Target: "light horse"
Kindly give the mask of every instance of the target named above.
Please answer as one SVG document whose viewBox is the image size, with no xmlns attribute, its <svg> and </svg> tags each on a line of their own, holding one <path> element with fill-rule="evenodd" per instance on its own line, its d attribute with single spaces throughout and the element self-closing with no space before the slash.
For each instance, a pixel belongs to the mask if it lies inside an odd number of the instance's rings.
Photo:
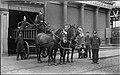
<svg viewBox="0 0 120 75">
<path fill-rule="evenodd" d="M 42 52 L 43 49 L 44 51 L 46 47 L 47 48 L 48 56 L 48 65 L 51 65 L 51 62 L 54 62 L 54 65 L 57 65 L 55 60 L 56 58 L 56 54 L 58 50 L 58 48 L 63 48 L 60 46 L 60 42 L 62 39 L 63 38 L 61 32 L 62 34 L 63 29 L 61 28 L 60 28 L 56 30 L 51 33 L 52 34 L 40 33 L 38 34 L 35 39 L 37 52 L 37 58 L 38 62 L 41 62 L 41 56 L 40 56 Z M 62 56 L 61 50 L 60 52 L 60 56 Z"/>
<path fill-rule="evenodd" d="M 68 47 L 68 49 L 65 49 L 63 57 L 63 63 L 65 63 L 65 58 L 66 52 L 67 50 L 67 62 L 69 62 L 69 58 L 70 50 L 70 47 L 72 51 L 71 54 L 71 62 L 73 62 L 73 55 L 77 41 L 78 37 L 83 37 L 84 36 L 83 31 L 83 29 L 81 28 L 79 28 L 74 25 L 70 25 L 68 29 L 67 30 L 67 41 L 69 41 L 64 44 L 63 42 L 62 45 L 64 47 Z"/>
</svg>

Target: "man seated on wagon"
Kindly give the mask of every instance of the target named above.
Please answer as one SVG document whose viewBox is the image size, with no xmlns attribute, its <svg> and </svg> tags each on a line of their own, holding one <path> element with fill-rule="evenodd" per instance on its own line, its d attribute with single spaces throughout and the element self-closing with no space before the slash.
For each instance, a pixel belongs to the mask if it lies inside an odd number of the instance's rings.
<svg viewBox="0 0 120 75">
<path fill-rule="evenodd" d="M 39 29 L 43 31 L 44 31 L 44 30 L 47 25 L 45 22 L 44 17 L 44 15 L 41 10 L 40 10 L 38 15 L 37 16 L 36 14 L 35 23 L 38 28 Z"/>
<path fill-rule="evenodd" d="M 35 20 L 35 24 L 39 24 L 43 22 L 44 20 L 43 14 L 42 11 L 39 11 L 39 12 L 38 16 L 37 14 Z"/>
<path fill-rule="evenodd" d="M 28 25 L 30 25 L 30 23 L 26 21 L 26 16 L 24 16 L 23 21 L 20 21 L 17 26 L 20 30 L 22 30 L 26 28 L 27 28 Z"/>
</svg>

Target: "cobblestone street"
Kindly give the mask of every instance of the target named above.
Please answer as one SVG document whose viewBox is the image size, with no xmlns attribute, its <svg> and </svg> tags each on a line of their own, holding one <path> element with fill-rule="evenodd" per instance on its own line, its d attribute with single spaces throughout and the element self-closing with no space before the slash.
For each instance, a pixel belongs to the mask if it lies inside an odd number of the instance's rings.
<svg viewBox="0 0 120 75">
<path fill-rule="evenodd" d="M 21 74 L 25 73 L 26 74 L 32 74 L 30 73 L 35 74 L 37 73 L 42 74 L 97 74 L 95 73 L 104 74 L 120 74 L 120 62 L 119 64 L 120 57 L 120 53 L 118 48 L 114 49 L 111 48 L 107 49 L 100 49 L 99 56 L 100 57 L 99 64 L 91 64 L 92 61 L 87 58 L 85 59 L 78 59 L 78 55 L 76 52 L 74 55 L 74 61 L 73 63 L 69 63 L 61 65 L 59 63 L 57 66 L 51 65 L 53 66 L 48 66 L 47 62 L 47 58 L 42 58 L 43 63 L 37 63 L 36 56 L 37 55 L 30 55 L 30 58 L 26 60 L 22 60 L 16 61 L 16 56 L 14 56 L 2 57 L 1 62 L 1 73 L 4 74 L 17 74 L 15 73 Z M 59 55 L 57 55 L 57 64 L 59 61 Z"/>
</svg>

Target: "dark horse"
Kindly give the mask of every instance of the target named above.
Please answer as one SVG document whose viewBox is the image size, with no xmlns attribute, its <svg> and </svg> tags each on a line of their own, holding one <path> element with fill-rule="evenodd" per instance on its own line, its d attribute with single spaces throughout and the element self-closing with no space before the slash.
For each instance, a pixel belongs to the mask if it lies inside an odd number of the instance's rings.
<svg viewBox="0 0 120 75">
<path fill-rule="evenodd" d="M 52 37 L 52 35 L 49 35 L 44 33 L 40 33 L 36 36 L 35 40 L 37 53 L 37 58 L 38 62 L 41 62 L 41 56 L 40 56 L 43 49 L 44 51 L 46 47 L 47 48 L 48 56 L 48 65 L 50 65 L 50 61 L 52 57 L 53 60 L 52 53 L 52 49 L 54 45 L 54 41 Z"/>
<path fill-rule="evenodd" d="M 37 58 L 38 62 L 41 62 L 41 57 L 40 56 L 43 49 L 44 51 L 46 47 L 47 48 L 48 56 L 48 65 L 51 65 L 51 59 L 53 61 L 56 66 L 56 64 L 55 59 L 57 51 L 58 51 L 58 48 L 61 48 L 60 43 L 60 42 L 62 39 L 61 33 L 63 29 L 61 28 L 58 29 L 49 34 L 44 33 L 40 33 L 37 35 L 35 39 L 37 52 Z M 54 59 L 53 57 L 54 54 Z M 61 55 L 61 52 L 60 53 Z"/>
</svg>

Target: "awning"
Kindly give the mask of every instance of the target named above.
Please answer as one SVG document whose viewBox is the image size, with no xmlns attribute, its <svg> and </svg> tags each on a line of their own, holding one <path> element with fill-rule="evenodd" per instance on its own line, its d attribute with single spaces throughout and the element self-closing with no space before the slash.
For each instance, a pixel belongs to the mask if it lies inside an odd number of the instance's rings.
<svg viewBox="0 0 120 75">
<path fill-rule="evenodd" d="M 15 3 L 23 3 L 36 4 L 44 4 L 45 0 L 1 0 L 2 2 Z"/>
<path fill-rule="evenodd" d="M 96 6 L 109 9 L 112 9 L 114 7 L 110 4 L 108 4 L 97 1 L 76 1 L 74 2 L 81 3 L 82 3 L 90 5 Z"/>
</svg>

